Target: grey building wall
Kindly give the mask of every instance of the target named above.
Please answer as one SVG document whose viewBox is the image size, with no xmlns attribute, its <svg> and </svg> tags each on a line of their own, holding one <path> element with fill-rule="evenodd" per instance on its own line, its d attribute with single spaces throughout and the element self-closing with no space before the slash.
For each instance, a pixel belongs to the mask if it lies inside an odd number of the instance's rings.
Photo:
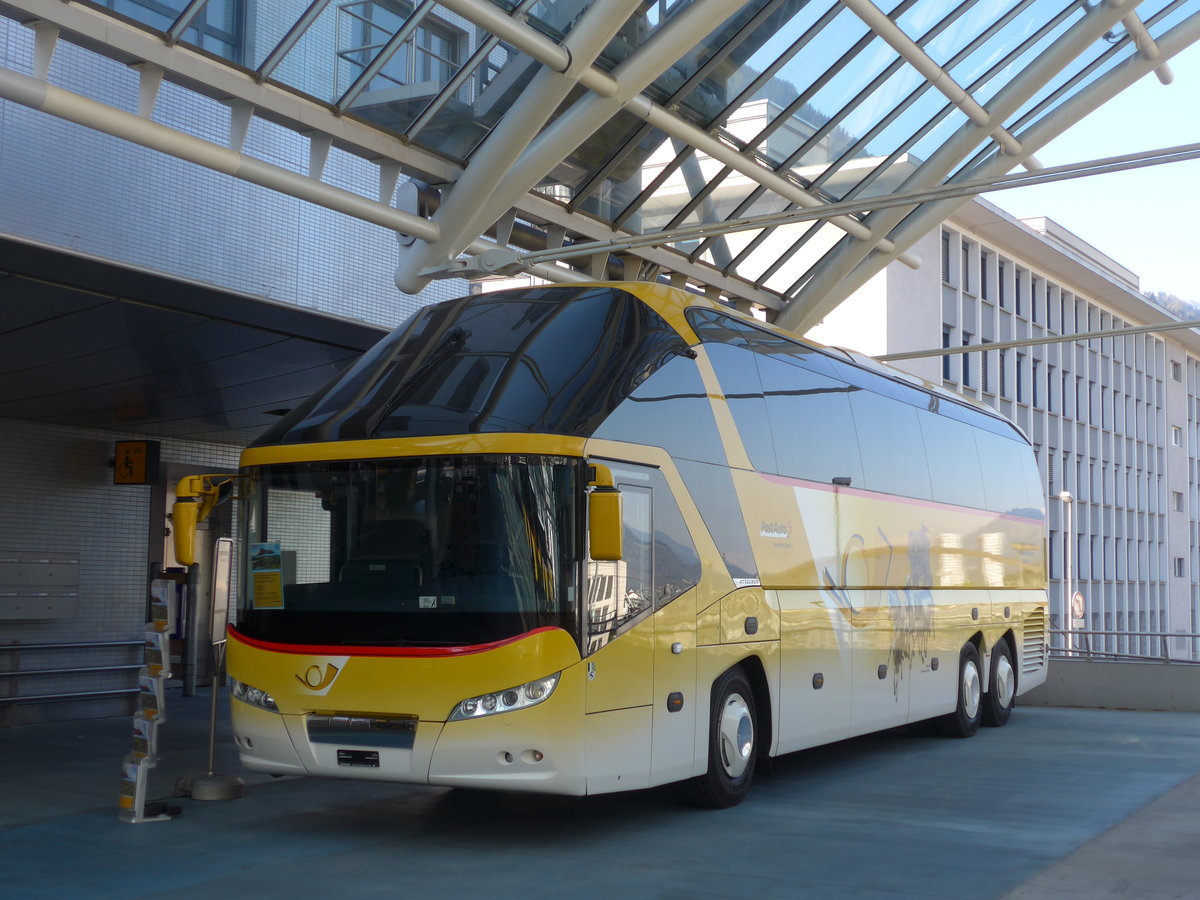
<svg viewBox="0 0 1200 900">
<path fill-rule="evenodd" d="M 0 102 L 0 231 L 258 296 L 385 326 L 397 325 L 422 304 L 467 294 L 467 284 L 459 279 L 436 282 L 418 296 L 401 295 L 391 280 L 397 254 L 395 236 L 389 231 L 14 104 Z M 136 112 L 139 84 L 134 70 L 61 41 L 50 70 L 50 83 Z M 154 114 L 155 120 L 224 146 L 228 139 L 229 111 L 222 104 L 164 83 Z M 308 142 L 299 134 L 255 118 L 247 135 L 246 153 L 298 172 L 308 170 Z M 378 169 L 373 164 L 335 149 L 330 153 L 326 181 L 372 198 L 378 193 Z M 32 64 L 33 31 L 0 17 L 0 64 L 28 73 Z"/>
<path fill-rule="evenodd" d="M 466 281 L 437 281 L 419 296 L 401 295 L 392 282 L 397 243 L 391 232 L 16 105 L 0 101 L 0 232 L 253 295 L 387 327 L 397 325 L 422 304 L 467 294 Z M 64 618 L 0 619 L 0 670 L 131 663 L 138 658 L 128 649 L 23 653 L 15 645 L 141 639 L 145 623 L 148 547 L 151 487 L 112 485 L 113 441 L 148 437 L 162 441 L 162 464 L 178 463 L 196 471 L 236 466 L 240 448 L 218 443 L 0 420 L 0 560 L 67 554 L 79 557 L 76 612 Z M 125 705 L 106 702 L 49 704 L 35 709 L 5 705 L 4 696 L 131 687 L 129 673 L 0 678 L 0 725 L 33 718 L 71 718 L 124 712 Z M 135 71 L 61 41 L 49 73 L 53 84 L 136 112 L 139 85 Z M 228 141 L 229 111 L 221 104 L 164 83 L 153 118 L 221 145 Z M 294 133 L 254 118 L 245 144 L 247 153 L 298 172 L 308 170 L 308 142 Z M 331 152 L 325 180 L 371 198 L 378 193 L 378 167 L 335 149 Z M 9 19 L 0 18 L 0 64 L 28 74 L 33 63 L 33 32 Z M 333 79 L 333 56 L 302 43 L 285 63 L 309 79 Z M 251 3 L 252 19 L 265 35 L 272 4 Z M 307 41 L 332 38 L 317 29 Z"/>
</svg>

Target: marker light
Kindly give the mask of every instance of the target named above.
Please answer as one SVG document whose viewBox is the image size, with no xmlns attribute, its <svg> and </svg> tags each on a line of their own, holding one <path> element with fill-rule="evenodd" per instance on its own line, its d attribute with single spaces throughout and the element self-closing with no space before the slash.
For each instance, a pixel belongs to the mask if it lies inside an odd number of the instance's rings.
<svg viewBox="0 0 1200 900">
<path fill-rule="evenodd" d="M 258 708 L 274 712 L 279 712 L 276 703 L 269 693 L 261 689 L 251 686 L 231 677 L 229 680 L 231 696 L 236 699 Z"/>
<path fill-rule="evenodd" d="M 447 721 L 458 721 L 527 708 L 541 703 L 552 694 L 559 680 L 559 672 L 551 676 L 508 689 L 466 699 L 456 705 L 449 716 Z"/>
</svg>

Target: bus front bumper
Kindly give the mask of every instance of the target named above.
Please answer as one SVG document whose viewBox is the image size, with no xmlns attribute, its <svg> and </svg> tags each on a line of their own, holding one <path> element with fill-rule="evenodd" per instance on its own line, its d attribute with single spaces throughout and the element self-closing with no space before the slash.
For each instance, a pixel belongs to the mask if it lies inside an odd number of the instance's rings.
<svg viewBox="0 0 1200 900">
<path fill-rule="evenodd" d="M 466 720 L 446 722 L 413 720 L 395 727 L 372 729 L 366 716 L 283 715 L 234 700 L 232 706 L 234 738 L 243 767 L 278 775 L 305 775 L 476 788 L 582 795 L 586 792 L 586 767 L 581 709 L 572 717 L 566 698 L 554 698 L 527 709 Z"/>
</svg>

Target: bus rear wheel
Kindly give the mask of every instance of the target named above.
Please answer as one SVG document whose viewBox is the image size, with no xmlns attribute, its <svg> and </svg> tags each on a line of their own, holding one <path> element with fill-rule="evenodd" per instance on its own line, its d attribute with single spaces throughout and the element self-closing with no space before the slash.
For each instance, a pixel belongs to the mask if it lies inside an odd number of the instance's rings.
<svg viewBox="0 0 1200 900">
<path fill-rule="evenodd" d="M 748 793 L 753 778 L 757 751 L 757 735 L 755 701 L 750 683 L 741 669 L 736 667 L 724 673 L 713 688 L 708 747 L 708 768 L 705 774 L 695 777 L 687 783 L 688 795 L 697 805 L 713 808 L 727 808 L 739 804 Z"/>
<path fill-rule="evenodd" d="M 1012 656 L 1007 640 L 1001 640 L 992 650 L 989 684 L 989 689 L 984 698 L 982 723 L 986 726 L 999 727 L 1005 725 L 1010 718 L 1015 697 L 1016 683 L 1016 674 L 1012 662 Z"/>
<path fill-rule="evenodd" d="M 939 731 L 945 736 L 959 738 L 971 737 L 978 729 L 982 715 L 982 704 L 980 664 L 978 651 L 973 643 L 967 643 L 960 652 L 960 661 L 957 702 L 955 711 L 939 718 L 937 722 Z"/>
</svg>

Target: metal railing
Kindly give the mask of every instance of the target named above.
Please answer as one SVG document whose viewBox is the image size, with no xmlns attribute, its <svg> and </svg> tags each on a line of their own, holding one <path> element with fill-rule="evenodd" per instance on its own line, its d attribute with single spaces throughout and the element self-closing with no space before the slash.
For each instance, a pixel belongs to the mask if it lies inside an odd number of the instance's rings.
<svg viewBox="0 0 1200 900">
<path fill-rule="evenodd" d="M 24 654 L 31 652 L 66 651 L 88 651 L 122 648 L 145 648 L 144 640 L 108 641 L 64 643 L 16 643 L 0 645 L 0 658 L 8 655 L 7 669 L 0 672 L 0 682 L 8 683 L 8 689 L 0 698 L 0 707 L 19 704 L 62 702 L 131 697 L 137 696 L 139 689 L 135 684 L 127 688 L 68 691 L 34 694 L 17 694 L 20 682 L 23 678 L 119 672 L 137 673 L 144 664 L 142 660 L 130 664 L 76 665 L 35 668 L 22 668 L 21 664 Z"/>
<path fill-rule="evenodd" d="M 1129 631 L 1049 628 L 1048 633 L 1052 641 L 1049 648 L 1051 657 L 1122 661 L 1148 661 L 1193 664 L 1200 664 L 1197 643 L 1200 639 L 1200 633 L 1190 633 L 1151 631 Z M 1152 645 L 1157 644 L 1158 654 L 1109 649 L 1107 645 L 1123 641 L 1140 643 L 1145 639 Z M 1169 640 L 1181 638 L 1189 642 L 1188 648 L 1184 651 L 1171 652 Z"/>
</svg>

